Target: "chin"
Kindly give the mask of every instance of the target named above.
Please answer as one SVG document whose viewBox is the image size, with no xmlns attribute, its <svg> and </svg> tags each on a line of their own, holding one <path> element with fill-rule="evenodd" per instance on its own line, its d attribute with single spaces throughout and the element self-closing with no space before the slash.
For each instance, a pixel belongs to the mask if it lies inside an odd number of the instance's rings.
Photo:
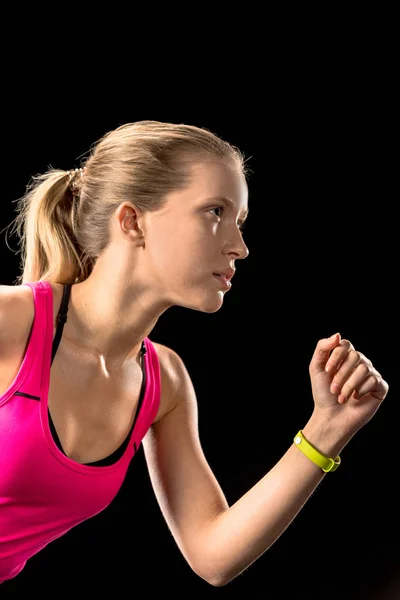
<svg viewBox="0 0 400 600">
<path fill-rule="evenodd" d="M 199 312 L 208 313 L 210 314 L 215 313 L 222 307 L 224 298 L 224 294 L 222 292 L 212 299 L 208 298 L 204 298 L 201 302 L 197 297 L 196 301 L 189 305 L 187 303 L 185 306 L 190 309 L 195 310 Z"/>
<path fill-rule="evenodd" d="M 221 303 L 218 307 L 214 307 L 202 308 L 197 309 L 198 311 L 203 312 L 208 314 L 212 314 L 218 312 L 222 306 L 222 304 Z"/>
<path fill-rule="evenodd" d="M 221 290 L 210 293 L 210 291 L 200 287 L 189 289 L 186 289 L 185 292 L 177 294 L 173 297 L 170 297 L 170 306 L 179 306 L 187 309 L 210 314 L 215 313 L 222 307 L 224 299 L 225 292 Z"/>
</svg>

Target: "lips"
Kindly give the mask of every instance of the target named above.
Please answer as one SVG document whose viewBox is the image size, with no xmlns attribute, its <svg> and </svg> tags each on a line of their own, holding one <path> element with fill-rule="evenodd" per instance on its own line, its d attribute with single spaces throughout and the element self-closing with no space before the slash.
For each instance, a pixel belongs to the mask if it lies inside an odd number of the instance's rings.
<svg viewBox="0 0 400 600">
<path fill-rule="evenodd" d="M 228 268 L 230 269 L 226 269 L 219 271 L 214 272 L 213 274 L 221 277 L 225 278 L 226 281 L 230 282 L 235 273 L 235 269 L 234 269 Z"/>
<path fill-rule="evenodd" d="M 213 273 L 213 278 L 214 276 L 217 281 L 218 279 L 219 284 L 222 288 L 226 290 L 230 289 L 231 285 L 232 285 L 230 281 L 225 275 L 216 273 Z"/>
</svg>

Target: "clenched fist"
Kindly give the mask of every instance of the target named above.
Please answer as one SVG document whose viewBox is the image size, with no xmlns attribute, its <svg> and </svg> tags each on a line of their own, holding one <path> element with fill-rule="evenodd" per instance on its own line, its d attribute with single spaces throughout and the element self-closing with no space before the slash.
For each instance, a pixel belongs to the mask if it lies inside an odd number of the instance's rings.
<svg viewBox="0 0 400 600">
<path fill-rule="evenodd" d="M 332 337 L 319 340 L 314 351 L 309 367 L 315 410 L 326 417 L 348 433 L 353 434 L 371 419 L 388 393 L 389 386 L 372 364 L 370 360 L 354 347 L 349 340 L 341 339 L 340 333 L 336 333 Z"/>
</svg>

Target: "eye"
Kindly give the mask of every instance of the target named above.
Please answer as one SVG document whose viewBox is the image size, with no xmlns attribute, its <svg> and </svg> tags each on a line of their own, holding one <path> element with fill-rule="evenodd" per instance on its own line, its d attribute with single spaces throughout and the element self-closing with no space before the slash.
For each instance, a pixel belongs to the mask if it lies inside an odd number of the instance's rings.
<svg viewBox="0 0 400 600">
<path fill-rule="evenodd" d="M 215 207 L 210 209 L 210 213 L 212 211 L 220 211 L 220 214 L 216 214 L 217 217 L 221 217 L 224 209 L 225 208 L 221 206 L 217 206 Z"/>
<path fill-rule="evenodd" d="M 223 212 L 224 212 L 225 207 L 221 206 L 217 206 L 210 209 L 209 208 L 209 212 L 216 211 L 220 211 L 220 214 L 218 214 L 218 212 L 215 213 L 218 218 L 220 218 L 221 217 Z M 241 232 L 243 232 L 245 224 L 245 221 L 239 221 L 238 223 L 238 227 Z"/>
</svg>

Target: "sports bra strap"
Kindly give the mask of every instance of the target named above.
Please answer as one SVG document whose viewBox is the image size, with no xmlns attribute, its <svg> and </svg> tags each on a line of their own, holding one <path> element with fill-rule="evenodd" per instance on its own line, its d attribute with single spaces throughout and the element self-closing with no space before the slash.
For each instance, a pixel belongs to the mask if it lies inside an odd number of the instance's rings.
<svg viewBox="0 0 400 600">
<path fill-rule="evenodd" d="M 69 283 L 64 284 L 63 295 L 57 319 L 57 328 L 55 336 L 53 341 L 52 352 L 52 359 L 51 364 L 52 364 L 60 342 L 61 340 L 63 329 L 67 319 L 68 306 L 71 288 L 71 284 Z"/>
</svg>

